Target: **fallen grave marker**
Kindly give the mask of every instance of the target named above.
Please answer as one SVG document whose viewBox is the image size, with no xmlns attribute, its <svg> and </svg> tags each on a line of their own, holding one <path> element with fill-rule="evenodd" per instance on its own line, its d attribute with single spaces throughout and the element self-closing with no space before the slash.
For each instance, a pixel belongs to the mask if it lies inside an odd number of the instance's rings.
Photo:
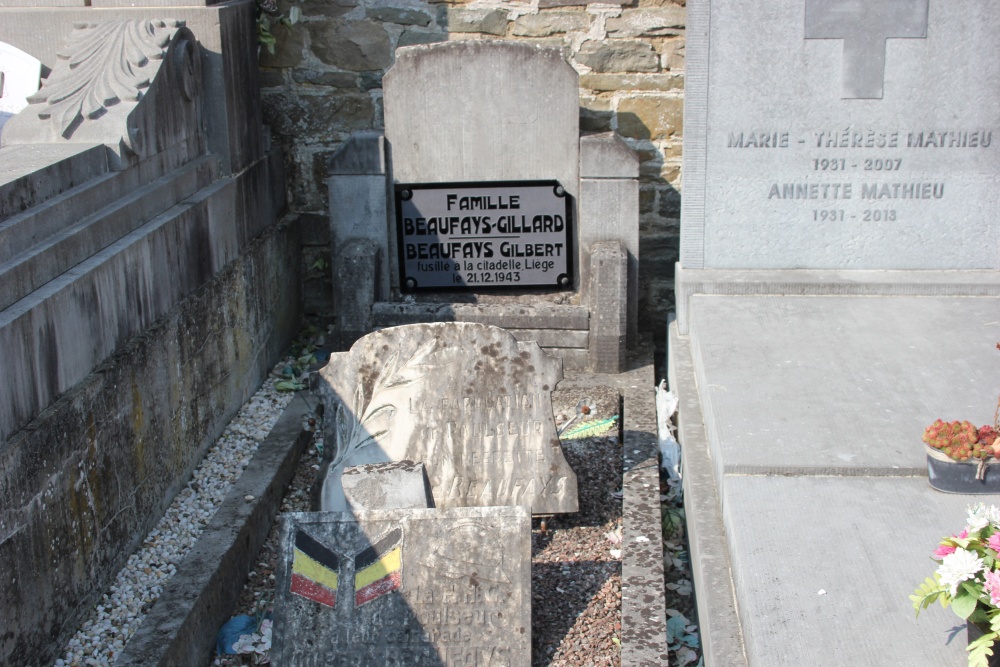
<svg viewBox="0 0 1000 667">
<path fill-rule="evenodd" d="M 348 513 L 296 513 L 285 515 L 275 605 L 275 634 L 272 656 L 282 667 L 387 666 L 503 665 L 507 667 L 528 667 L 531 663 L 531 587 L 530 516 L 526 507 L 493 507 L 438 510 L 379 510 Z"/>
</svg>

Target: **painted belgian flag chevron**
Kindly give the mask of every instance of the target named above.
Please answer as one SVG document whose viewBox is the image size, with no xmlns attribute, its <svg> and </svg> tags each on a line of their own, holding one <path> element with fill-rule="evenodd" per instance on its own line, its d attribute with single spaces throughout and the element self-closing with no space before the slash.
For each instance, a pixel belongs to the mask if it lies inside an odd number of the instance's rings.
<svg viewBox="0 0 1000 667">
<path fill-rule="evenodd" d="M 383 537 L 377 543 L 361 552 L 355 558 L 355 605 L 359 606 L 374 600 L 391 591 L 400 589 L 402 581 L 402 532 L 401 528 L 395 528 Z"/>
<path fill-rule="evenodd" d="M 290 592 L 332 608 L 335 607 L 338 584 L 339 556 L 300 529 L 296 531 Z"/>
</svg>

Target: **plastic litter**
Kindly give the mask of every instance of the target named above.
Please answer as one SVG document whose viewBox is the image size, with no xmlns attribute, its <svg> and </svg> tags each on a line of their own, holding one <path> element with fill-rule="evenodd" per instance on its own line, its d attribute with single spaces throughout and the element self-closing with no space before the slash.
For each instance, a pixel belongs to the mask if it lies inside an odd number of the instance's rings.
<svg viewBox="0 0 1000 667">
<path fill-rule="evenodd" d="M 661 455 L 661 467 L 668 475 L 669 479 L 674 480 L 681 479 L 681 448 L 675 437 L 673 425 L 671 419 L 677 410 L 679 399 L 677 395 L 667 389 L 666 380 L 662 380 L 656 388 L 655 404 L 656 403 L 658 435 L 658 444 Z"/>
<path fill-rule="evenodd" d="M 217 635 L 216 642 L 216 653 L 219 655 L 236 655 L 233 647 L 238 641 L 241 635 L 247 635 L 252 634 L 257 631 L 258 624 L 256 619 L 247 615 L 240 615 L 232 618 L 221 627 Z"/>
</svg>

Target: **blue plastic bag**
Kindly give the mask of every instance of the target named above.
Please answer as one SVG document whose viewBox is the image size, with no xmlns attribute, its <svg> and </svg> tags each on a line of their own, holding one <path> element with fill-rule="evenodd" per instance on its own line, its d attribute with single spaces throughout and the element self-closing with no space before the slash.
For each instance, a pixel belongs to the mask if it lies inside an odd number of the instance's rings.
<svg viewBox="0 0 1000 667">
<path fill-rule="evenodd" d="M 216 653 L 219 655 L 234 655 L 233 645 L 238 641 L 240 636 L 252 634 L 257 630 L 258 625 L 256 619 L 247 615 L 240 615 L 232 618 L 221 627 L 217 635 L 216 642 Z"/>
</svg>

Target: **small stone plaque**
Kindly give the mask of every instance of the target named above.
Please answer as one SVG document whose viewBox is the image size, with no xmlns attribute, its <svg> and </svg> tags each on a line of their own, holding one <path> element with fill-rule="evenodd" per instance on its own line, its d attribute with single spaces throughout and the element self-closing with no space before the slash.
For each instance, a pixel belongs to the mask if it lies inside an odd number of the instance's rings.
<svg viewBox="0 0 1000 667">
<path fill-rule="evenodd" d="M 424 464 L 410 461 L 398 461 L 400 462 L 376 463 L 346 468 L 342 476 L 342 485 L 347 502 L 352 510 L 365 509 L 413 509 L 434 508 L 433 499 L 427 481 Z"/>
<path fill-rule="evenodd" d="M 525 507 L 490 507 L 441 510 L 394 510 L 347 513 L 293 513 L 285 516 L 281 544 L 282 555 L 276 585 L 273 661 L 283 667 L 443 667 L 457 665 L 528 667 L 531 663 L 531 565 L 530 515 Z"/>
<path fill-rule="evenodd" d="M 334 354 L 320 373 L 319 392 L 325 405 L 324 440 L 332 458 L 320 475 L 320 509 L 333 512 L 347 509 L 341 479 L 344 468 L 370 463 L 407 460 L 424 463 L 437 507 L 528 505 L 535 514 L 575 512 L 578 507 L 576 476 L 564 459 L 552 414 L 550 392 L 562 377 L 561 361 L 546 354 L 534 343 L 520 343 L 504 329 L 473 323 L 435 323 L 403 326 L 381 330 L 361 338 L 349 352 Z"/>
<path fill-rule="evenodd" d="M 494 287 L 548 286 L 569 288 L 572 284 L 571 205 L 566 190 L 555 181 L 509 183 L 396 185 L 396 211 L 401 284 L 406 291 L 425 289 L 480 289 Z"/>
</svg>

